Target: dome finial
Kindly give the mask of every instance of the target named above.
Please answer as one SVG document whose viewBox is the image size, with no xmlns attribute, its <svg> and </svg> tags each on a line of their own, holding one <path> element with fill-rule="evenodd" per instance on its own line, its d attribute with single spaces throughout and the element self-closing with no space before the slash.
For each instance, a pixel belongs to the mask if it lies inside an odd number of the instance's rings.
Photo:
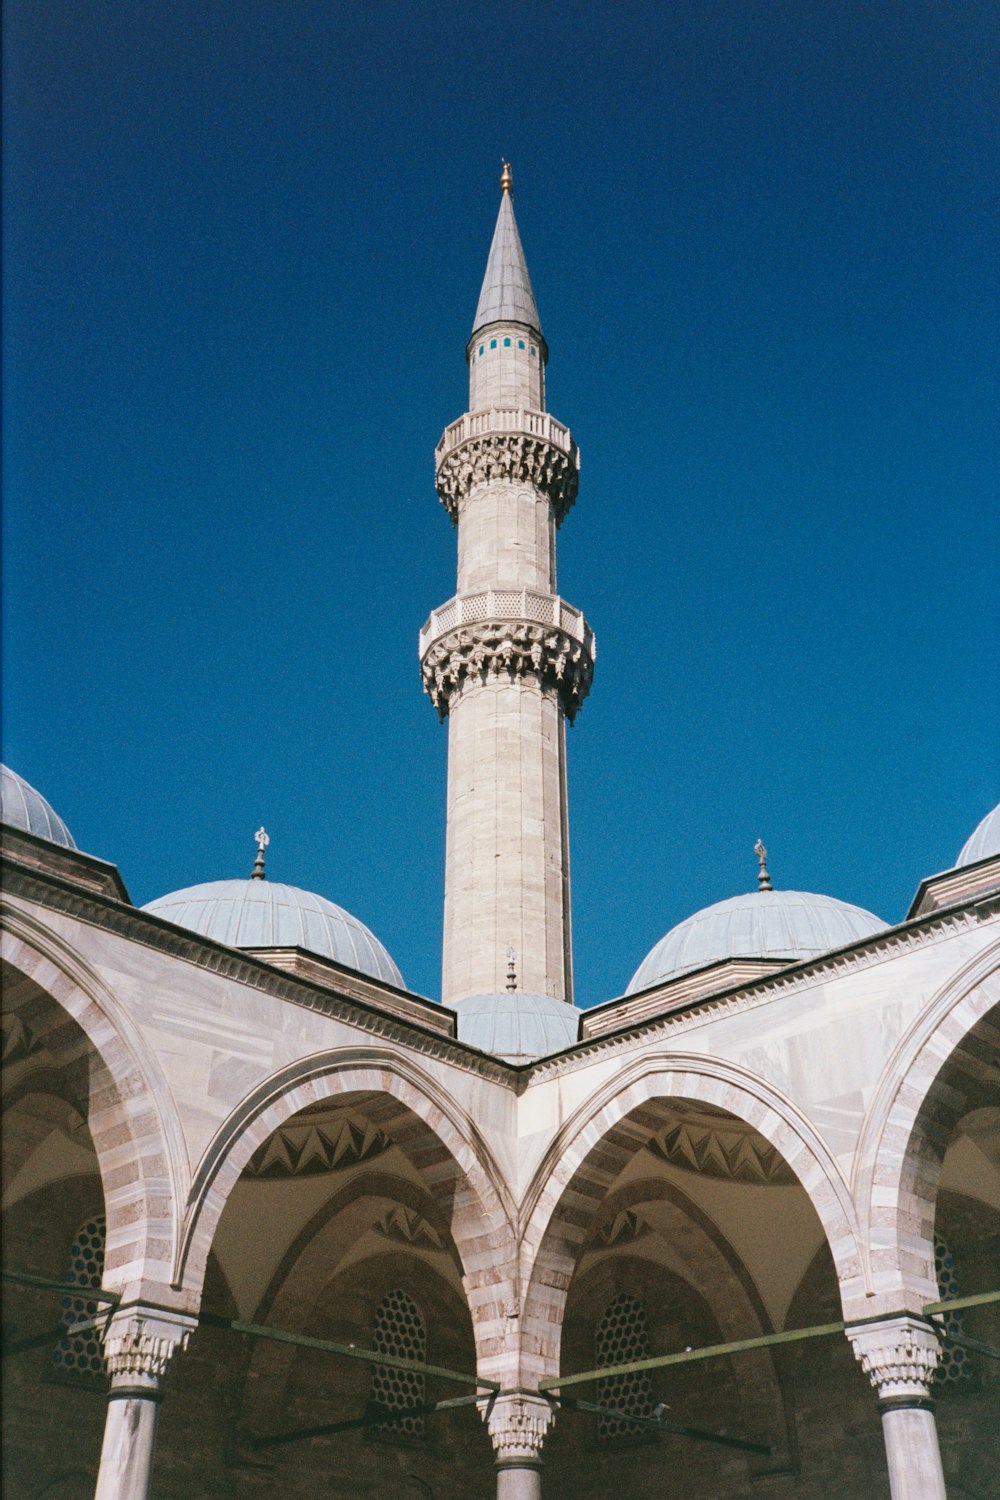
<svg viewBox="0 0 1000 1500">
<path fill-rule="evenodd" d="M 264 851 L 269 844 L 270 839 L 262 825 L 257 831 L 254 836 L 257 847 L 257 854 L 251 878 L 257 880 L 265 880 L 265 871 L 264 867 L 265 861 Z"/>
<path fill-rule="evenodd" d="M 510 992 L 516 991 L 517 987 L 517 983 L 515 963 L 515 950 L 512 944 L 507 947 L 507 968 L 506 989 Z"/>
<path fill-rule="evenodd" d="M 769 891 L 773 889 L 766 864 L 767 856 L 767 850 L 759 837 L 754 847 L 754 851 L 758 859 L 759 866 L 758 879 L 758 886 L 760 891 Z"/>
<path fill-rule="evenodd" d="M 502 157 L 502 163 L 501 186 L 502 192 L 512 194 L 513 184 L 511 166 L 508 160 Z"/>
</svg>

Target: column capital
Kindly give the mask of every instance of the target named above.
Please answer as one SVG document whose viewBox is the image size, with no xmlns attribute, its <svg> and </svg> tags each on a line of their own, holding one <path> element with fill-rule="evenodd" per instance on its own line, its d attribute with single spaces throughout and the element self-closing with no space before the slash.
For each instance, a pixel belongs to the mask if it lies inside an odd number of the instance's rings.
<svg viewBox="0 0 1000 1500">
<path fill-rule="evenodd" d="M 152 1395 L 157 1392 L 174 1354 L 186 1348 L 197 1319 L 191 1315 L 137 1305 L 117 1310 L 110 1320 L 104 1340 L 105 1357 L 112 1382 L 112 1394 L 119 1390 Z"/>
<path fill-rule="evenodd" d="M 503 1392 L 484 1408 L 483 1413 L 494 1449 L 498 1467 L 525 1467 L 541 1465 L 541 1450 L 549 1428 L 554 1420 L 554 1411 L 552 1405 L 539 1396 L 517 1391 Z"/>
<path fill-rule="evenodd" d="M 902 1315 L 874 1322 L 848 1327 L 846 1331 L 858 1360 L 869 1377 L 883 1407 L 930 1405 L 933 1380 L 940 1355 L 940 1346 L 932 1325 L 924 1319 L 909 1315 Z"/>
</svg>

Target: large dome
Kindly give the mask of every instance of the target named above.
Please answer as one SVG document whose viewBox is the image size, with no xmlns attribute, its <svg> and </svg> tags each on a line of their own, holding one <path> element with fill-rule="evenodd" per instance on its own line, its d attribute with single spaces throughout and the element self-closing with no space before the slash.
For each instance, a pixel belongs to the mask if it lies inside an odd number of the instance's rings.
<svg viewBox="0 0 1000 1500">
<path fill-rule="evenodd" d="M 64 821 L 38 791 L 5 764 L 0 769 L 0 814 L 4 823 L 70 849 L 76 849 L 77 845 Z"/>
<path fill-rule="evenodd" d="M 785 890 L 759 890 L 719 902 L 699 911 L 673 928 L 656 944 L 631 979 L 625 994 L 631 994 L 685 973 L 728 958 L 753 957 L 792 962 L 817 955 L 883 931 L 887 925 L 870 912 L 828 896 Z"/>
<path fill-rule="evenodd" d="M 143 909 L 198 934 L 235 948 L 267 948 L 298 947 L 404 989 L 403 978 L 384 946 L 359 920 L 325 898 L 289 885 L 250 878 L 210 882 L 179 890 L 148 903 Z"/>
<path fill-rule="evenodd" d="M 993 856 L 1000 855 L 1000 804 L 982 819 L 959 853 L 956 863 L 956 867 L 963 867 Z"/>
<path fill-rule="evenodd" d="M 525 1063 L 573 1044 L 577 1040 L 579 1013 L 571 1004 L 553 997 L 518 991 L 506 991 L 464 999 L 456 1004 L 459 1040 L 511 1063 Z"/>
</svg>

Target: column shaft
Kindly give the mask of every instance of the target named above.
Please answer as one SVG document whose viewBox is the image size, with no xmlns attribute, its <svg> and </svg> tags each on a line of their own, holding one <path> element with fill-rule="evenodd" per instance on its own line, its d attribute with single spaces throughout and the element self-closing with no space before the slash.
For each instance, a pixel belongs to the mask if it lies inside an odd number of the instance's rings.
<svg viewBox="0 0 1000 1500">
<path fill-rule="evenodd" d="M 929 1408 L 902 1407 L 885 1409 L 882 1413 L 883 1438 L 886 1450 L 892 1500 L 947 1500 L 934 1414 Z"/>
<path fill-rule="evenodd" d="M 499 1468 L 497 1472 L 497 1500 L 541 1500 L 542 1491 L 540 1466 L 526 1466 Z"/>
<path fill-rule="evenodd" d="M 147 1395 L 112 1396 L 109 1401 L 95 1496 L 95 1500 L 147 1500 L 150 1489 L 159 1403 L 156 1392 Z"/>
</svg>

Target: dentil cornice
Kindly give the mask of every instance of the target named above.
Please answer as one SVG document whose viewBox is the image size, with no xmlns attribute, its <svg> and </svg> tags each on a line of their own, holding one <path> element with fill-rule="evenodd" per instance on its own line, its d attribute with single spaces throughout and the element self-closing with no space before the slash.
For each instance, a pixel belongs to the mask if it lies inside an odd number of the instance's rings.
<svg viewBox="0 0 1000 1500">
<path fill-rule="evenodd" d="M 424 687 L 442 718 L 447 715 L 452 697 L 468 685 L 494 680 L 534 677 L 542 687 L 556 691 L 570 723 L 590 689 L 593 672 L 593 657 L 587 646 L 560 628 L 519 620 L 485 620 L 476 624 L 460 626 L 434 639 L 420 662 Z"/>
<path fill-rule="evenodd" d="M 519 433 L 493 432 L 474 437 L 454 448 L 442 458 L 437 469 L 436 484 L 438 495 L 454 520 L 458 521 L 461 504 L 475 487 L 500 481 L 527 484 L 545 496 L 553 506 L 556 524 L 560 523 L 576 499 L 579 479 L 579 461 L 575 446 L 568 452 L 545 438 Z"/>
</svg>

